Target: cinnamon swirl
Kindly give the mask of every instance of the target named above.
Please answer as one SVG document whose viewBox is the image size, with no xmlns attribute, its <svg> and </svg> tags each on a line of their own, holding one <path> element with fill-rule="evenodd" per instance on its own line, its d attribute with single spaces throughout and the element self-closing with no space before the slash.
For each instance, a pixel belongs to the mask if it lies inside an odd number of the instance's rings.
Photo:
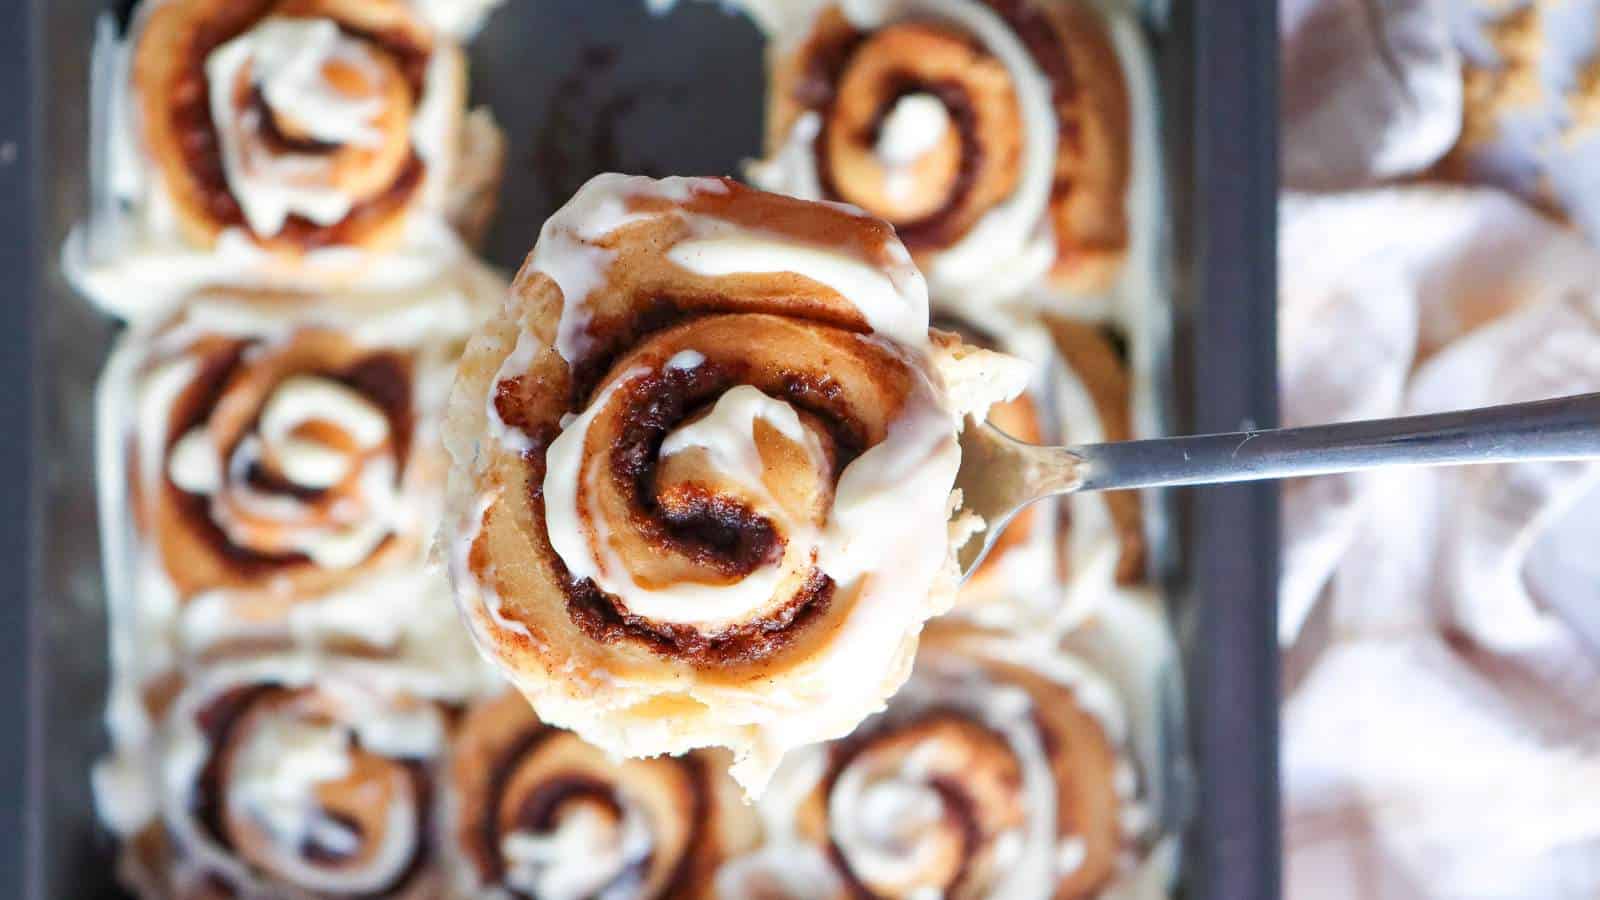
<svg viewBox="0 0 1600 900">
<path fill-rule="evenodd" d="M 1118 883 L 1153 880 L 1139 870 L 1158 837 L 1129 744 L 1129 725 L 1122 699 L 1109 681 L 1079 661 L 1011 640 L 939 624 L 928 629 L 911 679 L 885 710 L 842 741 L 805 749 L 786 761 L 758 806 L 767 832 L 762 849 L 724 865 L 716 879 L 720 897 L 812 898 L 941 896 L 951 898 L 1098 897 Z"/>
<path fill-rule="evenodd" d="M 1090 5 L 1032 0 L 872 0 L 798 4 L 815 12 L 799 32 L 776 34 L 768 109 L 767 159 L 750 167 L 757 185 L 803 197 L 848 201 L 892 222 L 927 274 L 934 296 L 964 302 L 1005 300 L 1041 284 L 1061 297 L 1104 293 L 1116 279 L 1129 244 L 1127 212 L 1131 164 L 1129 95 L 1107 25 Z M 802 19 L 793 11 L 762 19 L 787 22 Z"/>
<path fill-rule="evenodd" d="M 189 684 L 167 707 L 143 769 L 149 793 L 145 819 L 124 818 L 124 877 L 143 897 L 194 898 L 438 897 L 443 879 L 431 853 L 435 786 L 432 765 L 446 745 L 447 719 L 437 706 L 377 677 L 377 671 L 347 671 L 306 665 L 304 660 L 264 659 L 209 671 Z M 100 802 L 130 804 L 130 798 L 107 797 L 108 792 L 131 784 L 96 778 Z"/>
<path fill-rule="evenodd" d="M 469 344 L 451 402 L 447 442 L 455 461 L 445 530 L 456 597 L 481 648 L 532 701 L 540 716 L 618 754 L 645 756 L 719 744 L 736 751 L 735 777 L 756 792 L 784 749 L 848 732 L 903 680 L 922 621 L 947 609 L 956 589 L 951 539 L 966 537 L 966 521 L 950 524 L 959 417 L 1018 390 L 1026 376 L 1017 362 L 929 331 L 924 283 L 887 224 L 847 209 L 761 193 L 722 179 L 650 179 L 608 175 L 595 178 L 546 224 L 502 314 Z"/>
<path fill-rule="evenodd" d="M 97 48 L 97 104 L 109 110 L 100 124 L 105 162 L 96 190 L 114 197 L 66 247 L 68 273 L 91 298 L 120 315 L 149 317 L 193 288 L 214 284 L 320 289 L 415 284 L 465 256 L 452 222 L 470 234 L 486 226 L 503 145 L 487 112 L 466 113 L 466 67 L 462 50 L 403 0 L 152 0 L 141 5 L 125 45 Z"/>
<path fill-rule="evenodd" d="M 759 824 L 726 772 L 726 754 L 702 750 L 678 757 L 616 760 L 573 734 L 541 723 L 520 694 L 509 693 L 479 703 L 467 712 L 455 741 L 449 773 L 449 843 L 457 868 L 455 883 L 462 896 L 479 897 L 497 893 L 514 898 L 608 897 L 649 899 L 706 897 L 717 866 L 729 856 L 747 851 L 759 837 Z"/>
<path fill-rule="evenodd" d="M 436 292 L 355 315 L 353 297 L 330 303 L 317 315 L 303 314 L 305 299 L 223 292 L 190 298 L 184 312 L 159 327 L 129 331 L 109 362 L 98 397 L 102 537 L 117 670 L 136 685 L 158 680 L 188 661 L 295 647 L 407 660 L 437 671 L 446 692 L 470 691 L 483 679 L 469 641 L 460 632 L 443 574 L 426 571 L 424 556 L 441 511 L 446 463 L 439 432 L 444 401 L 465 334 L 480 318 L 482 295 L 442 286 Z"/>
</svg>

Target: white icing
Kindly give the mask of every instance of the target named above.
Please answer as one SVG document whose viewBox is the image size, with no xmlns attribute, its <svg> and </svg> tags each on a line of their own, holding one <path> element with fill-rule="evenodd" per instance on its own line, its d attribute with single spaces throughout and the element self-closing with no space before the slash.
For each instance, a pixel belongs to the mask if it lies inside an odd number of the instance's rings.
<svg viewBox="0 0 1600 900">
<path fill-rule="evenodd" d="M 1058 878 L 1067 878 L 1080 869 L 1087 857 L 1087 844 L 1081 836 L 1073 835 L 1061 840 L 1056 848 L 1055 869 Z"/>
<path fill-rule="evenodd" d="M 410 133 L 412 147 L 429 176 L 424 186 L 429 205 L 454 210 L 458 199 L 446 196 L 461 166 L 457 164 L 467 140 L 463 102 L 467 93 L 465 60 L 458 47 L 442 44 L 430 55 L 424 75 L 423 92 L 413 112 Z M 489 132 L 497 138 L 498 134 L 491 117 L 488 122 Z M 485 110 L 478 119 L 490 116 Z M 476 127 L 485 127 L 481 122 Z"/>
<path fill-rule="evenodd" d="M 667 255 L 670 261 L 695 274 L 713 278 L 741 274 L 793 272 L 829 287 L 855 305 L 874 332 L 911 348 L 925 344 L 928 316 L 926 285 L 913 266 L 886 271 L 881 267 L 834 250 L 803 246 L 781 239 L 740 233 L 727 236 L 684 241 L 674 245 Z"/>
<path fill-rule="evenodd" d="M 821 132 L 823 121 L 821 113 L 808 110 L 799 117 L 779 148 L 768 158 L 748 162 L 745 168 L 749 182 L 765 189 L 808 199 L 820 199 L 824 194 L 814 152 L 815 143 Z"/>
<path fill-rule="evenodd" d="M 940 140 L 950 126 L 950 115 L 943 102 L 933 95 L 916 93 L 899 98 L 885 118 L 874 148 L 875 155 L 886 171 L 886 189 L 891 199 L 903 203 L 912 199 L 916 183 L 912 168 L 920 159 L 939 144 Z"/>
<path fill-rule="evenodd" d="M 274 842 L 285 847 L 299 847 L 315 834 L 338 834 L 323 817 L 316 793 L 320 785 L 346 778 L 351 771 L 350 734 L 341 727 L 285 717 L 271 717 L 250 730 L 242 746 L 234 751 L 228 784 L 229 807 L 246 815 L 268 832 Z M 328 846 L 349 852 L 359 840 L 348 833 L 343 839 Z"/>
<path fill-rule="evenodd" d="M 563 305 L 555 348 L 568 363 L 579 359 L 593 343 L 586 331 L 588 320 L 586 300 L 590 292 L 602 285 L 613 255 L 611 251 L 594 243 L 625 226 L 652 218 L 652 213 L 629 212 L 626 202 L 629 197 L 654 197 L 681 202 L 694 193 L 723 192 L 726 188 L 718 179 L 674 177 L 659 179 L 610 173 L 596 176 L 579 189 L 567 203 L 544 223 L 530 259 L 534 268 L 551 278 L 562 291 Z"/>
<path fill-rule="evenodd" d="M 886 172 L 886 186 L 892 200 L 903 203 L 911 199 L 917 186 L 912 169 L 922 157 L 937 146 L 950 127 L 950 112 L 941 100 L 932 94 L 907 94 L 895 101 L 884 121 L 873 150 Z"/>
<path fill-rule="evenodd" d="M 764 487 L 760 454 L 754 442 L 754 423 L 758 418 L 806 448 L 815 466 L 823 466 L 825 458 L 816 438 L 803 428 L 793 408 L 742 385 L 723 395 L 708 416 L 669 434 L 661 447 L 661 457 L 697 449 L 709 455 L 723 475 L 737 481 L 756 502 L 756 508 L 771 517 L 788 544 L 782 559 L 760 567 L 745 577 L 726 584 L 678 584 L 650 590 L 637 584 L 628 573 L 626 562 L 615 551 L 609 536 L 615 531 L 598 510 L 580 506 L 580 497 L 594 489 L 596 480 L 607 476 L 602 467 L 584 465 L 590 425 L 615 392 L 651 371 L 640 367 L 622 375 L 553 441 L 547 453 L 545 478 L 546 522 L 551 544 L 575 578 L 592 578 L 601 589 L 624 599 L 630 612 L 648 619 L 712 628 L 753 617 L 774 601 L 774 595 L 786 572 L 808 561 L 817 541 L 812 528 L 785 516 Z"/>
<path fill-rule="evenodd" d="M 174 485 L 187 492 L 198 494 L 212 494 L 222 487 L 223 479 L 222 468 L 217 450 L 204 427 L 197 427 L 184 435 L 174 445 L 171 450 L 168 474 Z"/>
<path fill-rule="evenodd" d="M 902 97 L 896 102 L 884 120 L 875 148 L 875 154 L 884 164 L 892 167 L 911 165 L 936 146 L 950 125 L 949 112 L 936 96 L 922 93 L 913 93 Z"/>
<path fill-rule="evenodd" d="M 274 389 L 261 414 L 260 432 L 266 441 L 275 445 L 286 445 L 295 440 L 291 433 L 301 425 L 314 421 L 322 421 L 336 426 L 354 440 L 358 447 L 365 449 L 376 447 L 390 437 L 389 421 L 381 410 L 355 390 L 328 378 L 306 375 L 295 375 L 285 380 Z"/>
<path fill-rule="evenodd" d="M 242 437 L 224 463 L 202 425 L 182 437 L 175 445 L 166 471 L 174 484 L 184 490 L 210 496 L 212 518 L 237 545 L 272 551 L 304 553 L 324 568 L 347 568 L 364 560 L 388 536 L 413 522 L 412 512 L 400 496 L 396 461 L 387 451 L 377 456 L 365 455 L 390 438 L 388 419 L 362 396 L 342 385 L 319 377 L 293 376 L 273 389 L 259 421 L 259 432 Z M 250 472 L 269 458 L 283 476 L 305 488 L 322 489 L 341 482 L 353 466 L 361 466 L 351 490 L 354 495 L 328 509 L 332 522 L 312 525 L 311 502 L 292 495 L 264 491 L 251 483 Z M 360 457 L 292 434 L 299 425 L 315 420 L 333 423 L 355 442 Z M 261 547 L 258 518 L 282 523 L 270 546 Z M 163 407 L 174 397 L 160 396 Z M 158 460 L 161 448 L 153 444 Z"/>
<path fill-rule="evenodd" d="M 477 35 L 490 15 L 503 4 L 506 0 L 408 0 L 433 27 L 459 40 L 468 40 Z"/>
<path fill-rule="evenodd" d="M 1012 900 L 1050 896 L 1058 883 L 1082 865 L 1088 847 L 1080 835 L 1059 833 L 1054 770 L 1034 718 L 1033 696 L 1018 686 L 997 679 L 979 663 L 985 659 L 1026 666 L 1071 689 L 1076 703 L 1098 723 L 1121 760 L 1119 771 L 1133 767 L 1121 754 L 1128 748 L 1127 717 L 1116 687 L 1097 671 L 1043 643 L 1011 638 L 975 636 L 958 640 L 953 648 L 924 651 L 913 675 L 883 713 L 864 722 L 856 734 L 863 740 L 919 720 L 931 710 L 955 711 L 979 723 L 1004 740 L 1023 773 L 1016 792 L 1026 808 L 1024 824 L 995 836 L 990 867 L 995 880 L 982 886 L 982 897 Z M 915 885 L 932 847 L 918 838 L 937 825 L 943 802 L 931 788 L 934 777 L 960 777 L 961 752 L 930 735 L 909 748 L 897 744 L 892 757 L 881 757 L 868 742 L 836 776 L 827 797 L 828 836 L 856 873 L 869 883 Z M 832 751 L 823 745 L 792 754 L 758 803 L 767 849 L 729 862 L 718 884 L 784 883 L 786 860 L 803 858 L 803 848 L 822 849 L 808 839 L 802 807 L 822 783 Z M 1118 892 L 1155 883 L 1141 862 L 1112 886 Z M 797 887 L 778 897 L 817 897 L 833 895 Z M 1116 893 L 1127 900 L 1166 896 L 1162 893 Z M 1150 835 L 1148 827 L 1127 837 L 1137 843 Z M 939 888 L 924 884 L 914 889 L 935 892 Z M 1127 805 L 1145 808 L 1136 798 Z"/>
<path fill-rule="evenodd" d="M 299 214 L 321 225 L 332 225 L 347 216 L 357 199 L 330 181 L 334 159 L 324 154 L 281 154 L 260 143 L 263 111 L 239 98 L 252 87 L 259 89 L 273 114 L 293 123 L 315 139 L 339 145 L 375 146 L 384 140 L 372 123 L 384 108 L 378 96 L 350 96 L 329 82 L 325 68 L 337 63 L 363 75 L 370 91 L 380 78 L 369 48 L 362 42 L 344 34 L 333 20 L 270 17 L 213 51 L 206 63 L 211 105 L 230 189 L 256 234 L 277 235 L 290 214 Z"/>
<path fill-rule="evenodd" d="M 868 884 L 913 884 L 916 874 L 933 864 L 932 856 L 938 848 L 924 840 L 924 833 L 938 828 L 945 814 L 944 803 L 938 792 L 915 772 L 889 773 L 885 778 L 868 771 L 866 766 L 850 766 L 840 774 L 829 797 L 829 821 L 833 838 L 847 856 L 853 870 Z"/>
<path fill-rule="evenodd" d="M 757 850 L 726 862 L 717 871 L 713 884 L 716 900 L 748 900 L 753 897 L 768 900 L 831 900 L 844 894 L 844 887 L 835 869 L 823 850 L 813 843 L 767 843 Z"/>
<path fill-rule="evenodd" d="M 377 891 L 400 877 L 423 839 L 410 776 L 396 771 L 384 817 L 377 829 L 359 835 L 323 813 L 315 795 L 320 787 L 352 774 L 353 738 L 387 733 L 388 740 L 414 748 L 438 747 L 444 731 L 439 713 L 431 706 L 404 702 L 402 693 L 417 686 L 419 673 L 378 663 L 340 662 L 290 655 L 221 666 L 204 673 L 179 696 L 159 733 L 161 817 L 171 839 L 181 850 L 175 878 L 198 872 L 221 878 L 245 896 L 276 896 L 285 890 L 279 879 L 300 891 L 317 894 L 363 894 Z M 314 682 L 320 699 L 317 711 L 309 715 L 294 700 L 256 715 L 229 755 L 223 789 L 229 815 L 244 818 L 267 840 L 255 846 L 259 861 L 269 862 L 273 875 L 263 877 L 232 848 L 221 844 L 195 814 L 194 794 L 208 760 L 219 751 L 200 722 L 200 713 L 230 689 L 265 683 L 298 689 Z M 358 866 L 322 866 L 308 860 L 301 850 L 309 839 L 335 851 L 358 851 L 364 862 Z"/>
<path fill-rule="evenodd" d="M 594 897 L 604 900 L 617 900 L 630 895 L 633 886 L 621 878 L 628 869 L 646 861 L 653 849 L 653 839 L 647 821 L 635 805 L 622 798 L 622 820 L 616 821 L 585 804 L 561 814 L 553 831 L 542 833 L 519 830 L 505 836 L 500 849 L 507 863 L 506 884 L 526 895 L 548 900 L 583 900 Z"/>
<path fill-rule="evenodd" d="M 212 517 L 236 545 L 251 547 L 260 543 L 251 530 L 255 524 L 240 522 L 235 506 L 253 516 L 282 522 L 283 537 L 267 551 L 304 553 L 323 568 L 347 568 L 363 561 L 394 529 L 403 512 L 396 495 L 396 466 L 391 456 L 357 459 L 350 452 L 295 435 L 295 430 L 307 422 L 318 421 L 335 425 L 355 443 L 358 454 L 367 452 L 389 440 L 389 423 L 383 412 L 352 389 L 326 378 L 296 374 L 278 385 L 266 401 L 258 425 L 259 431 L 240 440 L 224 466 L 203 425 L 190 431 L 174 445 L 167 472 L 175 485 L 188 492 L 213 497 Z M 265 462 L 270 461 L 282 475 L 301 487 L 321 491 L 343 482 L 353 466 L 362 466 L 356 482 L 359 499 L 333 509 L 336 522 L 330 525 L 306 524 L 309 502 L 292 495 L 264 492 L 251 484 L 250 473 Z M 218 502 L 225 491 L 229 502 Z"/>
<path fill-rule="evenodd" d="M 431 757 L 443 751 L 446 743 L 445 723 L 432 706 L 417 704 L 410 707 L 399 707 L 373 710 L 354 723 L 354 731 L 364 749 L 382 756 L 399 759 Z"/>
<path fill-rule="evenodd" d="M 1055 250 L 1047 209 L 1054 173 L 1058 128 L 1050 83 L 1020 40 L 998 14 L 977 0 L 851 0 L 839 6 L 854 28 L 869 32 L 908 17 L 928 17 L 952 23 L 976 38 L 1007 70 L 1022 114 L 1024 143 L 1018 184 L 1008 197 L 985 213 L 959 241 L 931 256 L 924 272 L 935 297 L 958 297 L 969 303 L 988 304 L 1008 299 L 1043 276 L 1054 262 Z M 814 145 L 819 122 L 803 116 L 772 158 L 747 170 L 752 181 L 763 188 L 813 199 L 821 199 Z"/>
<path fill-rule="evenodd" d="M 173 0 L 154 0 L 140 5 L 127 40 L 117 41 L 114 32 L 100 31 L 95 45 L 91 131 L 102 153 L 90 174 L 93 204 L 87 219 L 71 232 L 62 249 L 62 266 L 74 287 L 104 309 L 121 316 L 153 321 L 195 290 L 223 285 L 309 291 L 358 290 L 378 293 L 415 290 L 462 267 L 474 266 L 469 251 L 446 218 L 477 185 L 451 183 L 451 175 L 465 166 L 487 167 L 492 159 L 460 159 L 464 153 L 493 153 L 493 142 L 470 146 L 459 139 L 465 95 L 460 50 L 442 39 L 435 47 L 411 128 L 413 145 L 425 164 L 417 207 L 406 217 L 395 245 L 377 249 L 343 246 L 321 247 L 290 255 L 267 251 L 242 227 L 225 228 L 210 247 L 193 244 L 181 226 L 167 184 L 143 144 L 131 52 L 150 17 Z M 324 134 L 352 129 L 351 120 L 312 115 Z M 440 9 L 469 5 L 473 0 L 431 0 Z M 290 105 L 318 103 L 283 90 Z M 259 213 L 264 228 L 277 213 L 263 208 Z M 238 54 L 217 63 L 244 64 Z"/>
<path fill-rule="evenodd" d="M 670 370 L 677 370 L 690 371 L 698 367 L 705 362 L 706 357 L 700 352 L 693 350 L 681 350 L 669 359 L 666 366 Z"/>
<path fill-rule="evenodd" d="M 520 455 L 531 451 L 534 446 L 531 436 L 521 429 L 507 424 L 500 415 L 496 401 L 496 393 L 491 391 L 485 399 L 485 416 L 489 436 L 509 451 Z M 538 341 L 525 331 L 520 333 L 512 352 L 503 360 L 492 382 L 497 385 L 526 373 L 532 366 L 538 347 Z"/>
</svg>

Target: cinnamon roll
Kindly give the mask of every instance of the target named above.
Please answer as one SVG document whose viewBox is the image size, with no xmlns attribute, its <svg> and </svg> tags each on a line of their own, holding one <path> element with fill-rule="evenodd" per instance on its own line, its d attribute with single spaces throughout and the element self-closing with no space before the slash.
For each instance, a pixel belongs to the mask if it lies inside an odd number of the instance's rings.
<svg viewBox="0 0 1600 900">
<path fill-rule="evenodd" d="M 449 845 L 456 858 L 456 887 L 463 897 L 561 898 L 566 897 L 687 898 L 707 896 L 717 866 L 727 857 L 747 851 L 759 837 L 759 823 L 726 773 L 726 754 L 704 750 L 677 757 L 617 760 L 573 734 L 540 722 L 523 697 L 513 692 L 479 703 L 467 712 L 454 743 L 449 773 Z"/>
<path fill-rule="evenodd" d="M 1117 276 L 1129 244 L 1128 194 L 1131 166 L 1129 97 L 1117 51 L 1102 17 L 1090 4 L 1022 0 L 873 0 L 798 4 L 815 12 L 798 32 L 775 35 L 767 123 L 768 158 L 752 166 L 749 175 L 758 186 L 799 196 L 850 202 L 892 222 L 926 274 L 934 295 L 967 302 L 1004 300 L 1040 285 L 1061 296 L 1105 293 Z M 762 20 L 791 21 L 803 18 L 793 11 Z"/>
<path fill-rule="evenodd" d="M 189 290 L 211 284 L 319 289 L 415 284 L 465 256 L 456 227 L 473 235 L 486 225 L 504 146 L 487 112 L 467 113 L 465 60 L 461 48 L 402 0 L 152 0 L 141 5 L 125 44 L 97 48 L 96 78 L 104 163 L 96 174 L 96 192 L 112 196 L 66 248 L 68 273 L 97 302 L 125 316 L 151 316 Z"/>
<path fill-rule="evenodd" d="M 456 595 L 478 644 L 531 700 L 541 717 L 620 755 L 645 756 L 718 744 L 736 751 L 735 777 L 755 792 L 784 749 L 848 732 L 903 680 L 921 623 L 949 607 L 957 584 L 951 538 L 964 540 L 971 523 L 951 519 L 959 417 L 1019 390 L 1026 375 L 1017 361 L 929 332 L 925 285 L 888 225 L 848 209 L 757 192 L 723 179 L 647 179 L 605 174 L 594 179 L 546 224 L 503 312 L 469 344 L 451 402 L 447 441 L 454 463 L 445 532 Z"/>
<path fill-rule="evenodd" d="M 149 899 L 365 897 L 430 898 L 439 896 L 442 878 L 431 851 L 435 796 L 433 765 L 446 744 L 447 720 L 438 707 L 374 676 L 304 665 L 304 660 L 263 660 L 209 671 L 192 682 L 167 708 L 144 771 L 153 795 L 148 818 L 125 834 L 123 873 L 130 886 Z"/>
<path fill-rule="evenodd" d="M 762 849 L 723 865 L 716 882 L 720 897 L 844 898 L 848 897 L 1083 898 L 1102 896 L 1119 883 L 1146 879 L 1141 864 L 1159 839 L 1129 743 L 1129 724 L 1123 702 L 1111 682 L 1077 660 L 992 635 L 941 625 L 928 629 L 911 679 L 885 710 L 844 740 L 805 749 L 786 760 L 759 806 L 766 833 Z"/>
<path fill-rule="evenodd" d="M 447 463 L 439 434 L 444 401 L 465 334 L 478 321 L 482 298 L 452 287 L 356 315 L 352 297 L 331 303 L 314 317 L 300 312 L 306 299 L 224 292 L 190 298 L 183 312 L 158 328 L 133 330 L 124 337 L 103 375 L 98 401 L 102 536 L 117 669 L 135 683 L 156 682 L 186 662 L 293 647 L 396 659 L 435 670 L 445 694 L 474 690 L 485 675 L 458 624 L 443 573 L 429 571 L 424 559 L 440 514 Z"/>
</svg>

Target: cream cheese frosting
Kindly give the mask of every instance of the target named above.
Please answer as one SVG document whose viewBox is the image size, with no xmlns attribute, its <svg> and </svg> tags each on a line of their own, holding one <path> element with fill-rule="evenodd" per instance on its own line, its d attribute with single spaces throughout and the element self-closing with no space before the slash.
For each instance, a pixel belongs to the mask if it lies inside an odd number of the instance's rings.
<svg viewBox="0 0 1600 900">
<path fill-rule="evenodd" d="M 998 14 L 978 0 L 853 0 L 837 4 L 852 26 L 869 31 L 906 18 L 928 18 L 953 23 L 979 41 L 1009 72 L 1022 114 L 1024 140 L 1019 181 L 1009 197 L 984 214 L 958 242 L 934 254 L 925 268 L 928 284 L 935 297 L 961 297 L 965 303 L 991 304 L 1011 299 L 1050 270 L 1055 252 L 1047 210 L 1053 178 L 1058 129 L 1050 84 L 1021 41 Z M 813 147 L 822 122 L 814 111 L 801 115 L 783 144 L 770 158 L 749 167 L 747 175 L 759 187 L 810 199 L 822 199 Z M 808 3 L 814 14 L 826 4 Z M 780 21 L 791 22 L 799 15 L 781 17 Z M 913 121 L 919 131 L 931 126 Z"/>
<path fill-rule="evenodd" d="M 61 265 L 73 287 L 105 310 L 123 318 L 152 321 L 167 313 L 190 292 L 217 286 L 313 291 L 410 291 L 471 260 L 471 254 L 455 224 L 494 179 L 502 149 L 497 128 L 484 109 L 466 114 L 465 54 L 449 38 L 474 17 L 450 17 L 431 51 L 403 149 L 424 163 L 415 207 L 407 214 L 392 245 L 375 249 L 337 244 L 308 248 L 292 257 L 259 245 L 256 236 L 274 236 L 291 213 L 322 223 L 338 221 L 350 210 L 354 196 L 328 183 L 330 155 L 264 153 L 253 134 L 264 114 L 280 117 L 308 140 L 362 148 L 375 138 L 376 97 L 342 90 L 327 77 L 330 63 L 356 81 L 378 79 L 389 70 L 331 20 L 271 17 L 214 50 L 206 61 L 208 93 L 228 183 L 246 217 L 247 227 L 226 227 L 208 247 L 186 237 L 170 187 L 148 152 L 140 121 L 141 94 L 133 77 L 133 49 L 150 17 L 173 0 L 142 3 L 125 39 L 109 27 L 98 32 L 93 53 L 91 138 L 96 150 L 89 180 L 91 209 L 62 246 Z M 492 4 L 428 0 L 423 4 L 442 13 L 474 5 L 485 11 Z M 259 92 L 262 104 L 240 103 L 232 88 Z"/>
</svg>

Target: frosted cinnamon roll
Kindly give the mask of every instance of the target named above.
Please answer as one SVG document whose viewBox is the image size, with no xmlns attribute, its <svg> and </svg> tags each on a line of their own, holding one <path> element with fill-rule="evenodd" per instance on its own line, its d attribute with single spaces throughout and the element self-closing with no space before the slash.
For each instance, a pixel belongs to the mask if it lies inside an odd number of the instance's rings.
<svg viewBox="0 0 1600 900">
<path fill-rule="evenodd" d="M 345 313 L 357 300 L 334 300 L 317 316 L 300 312 L 306 299 L 224 292 L 191 298 L 182 314 L 156 328 L 129 331 L 108 363 L 98 395 L 101 515 L 109 602 L 114 622 L 114 661 L 135 683 L 158 678 L 187 661 L 291 647 L 410 660 L 438 671 L 445 692 L 469 690 L 482 680 L 469 640 L 461 635 L 443 573 L 427 571 L 425 556 L 440 514 L 447 463 L 439 434 L 443 406 L 464 335 L 479 319 L 481 296 L 441 286 L 435 293 L 360 314 Z"/>
<path fill-rule="evenodd" d="M 768 158 L 750 167 L 751 179 L 761 187 L 810 198 L 844 200 L 892 222 L 925 271 L 934 295 L 967 301 L 1007 299 L 1040 282 L 1062 296 L 1101 293 L 1113 283 L 1128 246 L 1127 197 L 1131 168 L 1129 101 L 1118 57 L 1100 15 L 1089 5 L 1031 0 L 870 0 L 863 2 L 800 4 L 816 11 L 802 31 L 775 35 L 767 123 Z"/>
<path fill-rule="evenodd" d="M 67 248 L 68 272 L 94 300 L 123 315 L 148 315 L 194 287 L 218 283 L 304 288 L 376 287 L 418 281 L 464 255 L 456 227 L 473 234 L 485 226 L 503 151 L 498 132 L 486 113 L 467 114 L 464 53 L 404 0 L 155 0 L 141 5 L 124 45 L 97 48 L 95 89 L 101 114 L 95 192 L 107 197 Z"/>
<path fill-rule="evenodd" d="M 448 779 L 448 840 L 456 868 L 455 885 L 461 896 L 527 898 L 649 898 L 709 896 L 709 885 L 719 863 L 750 848 L 759 837 L 759 823 L 726 773 L 725 754 L 700 750 L 684 756 L 617 760 L 571 733 L 541 723 L 522 696 L 513 692 L 469 708 L 454 741 Z"/>
<path fill-rule="evenodd" d="M 1157 830 L 1143 799 L 1144 787 L 1128 745 L 1129 727 L 1123 702 L 1110 682 L 1080 662 L 1007 639 L 940 625 L 925 634 L 913 676 L 886 709 L 844 740 L 805 749 L 786 761 L 758 806 L 766 829 L 762 849 L 722 866 L 716 881 L 719 897 L 892 898 L 1096 897 L 1137 876 Z"/>
<path fill-rule="evenodd" d="M 469 344 L 451 402 L 447 439 L 454 461 L 445 533 L 457 599 L 480 646 L 530 698 L 541 717 L 618 754 L 644 756 L 715 745 L 736 751 L 735 777 L 755 792 L 784 749 L 848 732 L 904 679 L 921 622 L 949 608 L 956 589 L 951 539 L 964 540 L 970 523 L 951 520 L 959 417 L 1020 389 L 1025 373 L 1016 361 L 929 332 L 925 285 L 889 226 L 852 210 L 754 191 L 723 179 L 646 179 L 604 174 L 591 181 L 547 223 L 501 314 Z"/>
<path fill-rule="evenodd" d="M 215 898 L 438 897 L 442 880 L 431 850 L 435 795 L 433 765 L 446 743 L 446 719 L 436 705 L 373 679 L 267 660 L 210 671 L 190 684 L 167 709 L 146 770 L 153 796 L 149 820 L 125 833 L 123 874 L 142 897 L 198 900 Z"/>
</svg>

